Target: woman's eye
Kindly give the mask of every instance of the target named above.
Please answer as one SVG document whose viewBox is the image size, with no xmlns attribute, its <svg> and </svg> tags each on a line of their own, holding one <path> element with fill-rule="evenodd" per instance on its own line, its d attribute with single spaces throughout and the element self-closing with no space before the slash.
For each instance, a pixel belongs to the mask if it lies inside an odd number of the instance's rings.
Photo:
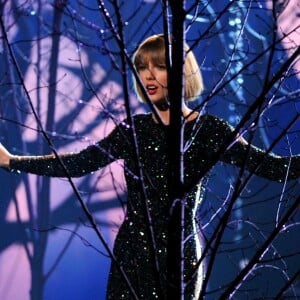
<svg viewBox="0 0 300 300">
<path fill-rule="evenodd" d="M 144 65 L 138 65 L 137 67 L 137 71 L 142 71 L 146 69 L 146 66 Z"/>
<path fill-rule="evenodd" d="M 165 70 L 166 69 L 166 65 L 158 65 L 157 67 L 162 70 Z"/>
</svg>

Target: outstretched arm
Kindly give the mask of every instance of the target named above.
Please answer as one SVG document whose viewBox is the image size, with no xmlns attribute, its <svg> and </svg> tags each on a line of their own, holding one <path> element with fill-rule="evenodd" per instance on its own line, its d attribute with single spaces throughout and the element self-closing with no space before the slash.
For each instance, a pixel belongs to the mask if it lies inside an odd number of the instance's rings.
<svg viewBox="0 0 300 300">
<path fill-rule="evenodd" d="M 235 142 L 225 153 L 222 160 L 226 162 L 246 169 L 250 172 L 268 179 L 275 181 L 282 182 L 286 180 L 290 180 L 300 178 L 300 155 L 292 156 L 279 156 L 272 153 L 264 151 L 250 144 L 242 138 L 238 138 Z"/>
<path fill-rule="evenodd" d="M 275 181 L 282 182 L 286 180 L 290 180 L 300 178 L 300 155 L 292 156 L 279 156 L 267 151 L 262 150 L 247 142 L 243 137 L 239 137 L 235 135 L 233 127 L 223 120 L 213 116 L 207 115 L 203 125 L 205 128 L 201 134 L 203 141 L 210 141 L 206 143 L 206 154 L 210 157 L 216 155 L 218 160 L 237 166 L 259 176 Z"/>
<path fill-rule="evenodd" d="M 11 171 L 18 171 L 40 175 L 55 177 L 79 177 L 95 171 L 103 167 L 117 159 L 124 158 L 128 155 L 130 149 L 126 132 L 118 126 L 105 138 L 97 143 L 88 147 L 77 153 L 69 153 L 56 155 L 30 156 L 16 156 L 11 154 L 0 144 L 0 166 Z"/>
<path fill-rule="evenodd" d="M 0 166 L 11 171 L 18 171 L 40 175 L 54 177 L 79 177 L 97 170 L 113 160 L 109 155 L 105 155 L 104 151 L 101 152 L 100 145 L 96 145 L 90 146 L 83 150 L 77 153 L 73 153 L 61 154 L 57 156 L 53 155 L 34 156 L 21 156 L 11 155 L 1 144 L 0 149 Z"/>
<path fill-rule="evenodd" d="M 10 160 L 9 169 L 12 171 L 21 171 L 34 174 L 53 177 L 80 177 L 97 170 L 113 161 L 110 157 L 103 152 L 97 145 L 93 145 L 77 153 L 72 153 L 60 154 L 57 156 L 53 155 L 35 156 L 14 156 Z"/>
</svg>

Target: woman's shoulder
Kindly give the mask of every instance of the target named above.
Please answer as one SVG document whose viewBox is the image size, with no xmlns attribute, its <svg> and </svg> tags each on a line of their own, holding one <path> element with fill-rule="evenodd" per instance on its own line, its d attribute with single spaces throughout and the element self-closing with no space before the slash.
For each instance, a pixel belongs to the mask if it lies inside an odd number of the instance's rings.
<svg viewBox="0 0 300 300">
<path fill-rule="evenodd" d="M 121 126 L 125 126 L 126 128 L 130 128 L 130 124 L 134 123 L 135 126 L 140 126 L 145 125 L 151 122 L 152 118 L 150 113 L 138 113 L 140 114 L 135 114 L 131 116 L 126 117 L 120 124 Z"/>
<path fill-rule="evenodd" d="M 143 124 L 144 122 L 148 122 L 151 120 L 151 116 L 150 113 L 141 113 L 137 114 L 134 114 L 130 116 L 123 118 L 123 120 L 118 123 L 117 127 L 125 129 L 129 129 L 130 128 L 130 124 L 132 124 L 132 122 L 136 125 L 141 124 L 139 123 Z"/>
<path fill-rule="evenodd" d="M 203 114 L 200 118 L 200 122 L 199 123 L 203 130 L 204 130 L 207 132 L 214 132 L 218 133 L 223 132 L 223 133 L 227 132 L 231 132 L 233 129 L 233 128 L 229 123 L 229 122 L 222 118 L 215 115 L 210 114 L 206 113 L 207 114 Z"/>
<path fill-rule="evenodd" d="M 224 126 L 228 127 L 226 126 L 232 127 L 229 122 L 225 119 L 221 117 L 215 115 L 209 114 L 207 113 L 202 116 L 204 121 L 212 125 L 213 126 L 217 125 Z"/>
<path fill-rule="evenodd" d="M 203 118 L 203 121 L 207 122 L 216 123 L 221 122 L 225 122 L 225 120 L 215 115 L 209 114 L 210 113 L 206 113 L 202 115 L 201 118 L 202 120 Z"/>
<path fill-rule="evenodd" d="M 152 113 L 141 113 L 133 115 L 133 120 L 137 122 L 148 122 L 152 119 L 151 114 Z"/>
</svg>

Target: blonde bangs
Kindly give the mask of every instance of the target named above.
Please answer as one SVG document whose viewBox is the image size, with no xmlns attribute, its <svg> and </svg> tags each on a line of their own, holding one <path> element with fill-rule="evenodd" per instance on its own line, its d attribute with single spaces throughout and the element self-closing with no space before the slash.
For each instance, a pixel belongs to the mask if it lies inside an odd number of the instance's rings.
<svg viewBox="0 0 300 300">
<path fill-rule="evenodd" d="M 157 39 L 150 40 L 146 43 L 141 44 L 141 45 L 136 52 L 134 58 L 134 65 L 138 68 L 139 65 L 143 65 L 148 63 L 151 62 L 155 64 L 158 64 L 165 63 L 165 49 L 164 42 L 163 38 L 158 38 L 159 36 L 158 37 L 157 35 Z"/>
</svg>

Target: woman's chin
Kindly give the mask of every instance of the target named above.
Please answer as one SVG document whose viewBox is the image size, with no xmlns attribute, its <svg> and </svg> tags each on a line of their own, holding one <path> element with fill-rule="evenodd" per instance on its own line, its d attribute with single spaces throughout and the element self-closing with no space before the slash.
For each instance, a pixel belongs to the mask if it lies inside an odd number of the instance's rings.
<svg viewBox="0 0 300 300">
<path fill-rule="evenodd" d="M 164 99 L 160 99 L 160 100 L 153 101 L 153 103 L 159 110 L 164 111 L 168 110 L 169 108 L 169 102 L 165 97 Z"/>
</svg>

